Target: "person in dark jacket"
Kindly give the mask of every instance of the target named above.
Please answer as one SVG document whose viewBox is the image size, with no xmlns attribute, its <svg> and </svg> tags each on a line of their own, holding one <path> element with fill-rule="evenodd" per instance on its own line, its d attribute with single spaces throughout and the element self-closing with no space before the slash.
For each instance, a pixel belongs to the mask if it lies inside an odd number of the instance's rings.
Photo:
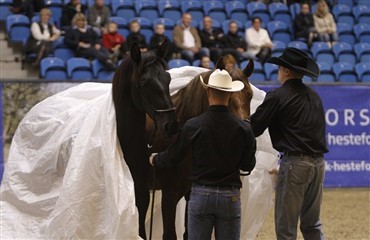
<svg viewBox="0 0 370 240">
<path fill-rule="evenodd" d="M 72 20 L 77 13 L 81 13 L 85 14 L 87 8 L 86 5 L 81 4 L 80 1 L 81 0 L 71 0 L 69 3 L 64 6 L 62 10 L 61 23 L 62 29 L 67 30 L 72 26 Z"/>
<path fill-rule="evenodd" d="M 193 184 L 188 205 L 188 240 L 200 239 L 205 240 L 211 239 L 213 229 L 215 229 L 216 239 L 239 240 L 241 223 L 240 189 L 242 185 L 240 174 L 248 176 L 254 168 L 255 162 L 256 141 L 249 122 L 236 118 L 228 109 L 229 100 L 232 92 L 237 92 L 244 88 L 244 84 L 239 80 L 232 81 L 231 77 L 227 71 L 217 69 L 210 75 L 208 84 L 204 83 L 201 76 L 201 82 L 206 89 L 209 103 L 209 107 L 207 111 L 197 117 L 188 120 L 182 128 L 175 142 L 163 152 L 152 155 L 149 160 L 152 165 L 159 168 L 178 165 L 190 151 L 192 155 L 192 169 L 189 177 Z"/>
<path fill-rule="evenodd" d="M 11 12 L 15 14 L 24 14 L 30 18 L 31 19 L 34 15 L 34 13 L 41 11 L 41 9 L 45 8 L 46 6 L 45 1 L 43 0 L 13 0 L 12 5 L 10 8 Z"/>
<path fill-rule="evenodd" d="M 325 133 L 326 124 L 323 104 L 319 95 L 301 81 L 304 75 L 316 78 L 321 74 L 318 65 L 308 54 L 296 48 L 287 47 L 280 57 L 272 57 L 266 62 L 278 65 L 278 79 L 283 85 L 267 93 L 263 102 L 250 117 L 251 124 L 254 134 L 258 137 L 268 128 L 273 147 L 283 154 L 280 165 L 276 189 L 275 206 L 275 225 L 276 239 L 297 239 L 297 230 L 298 220 L 300 220 L 300 229 L 304 239 L 325 239 L 320 220 L 320 211 L 322 199 L 325 170 L 324 153 L 328 152 Z"/>
<path fill-rule="evenodd" d="M 73 22 L 74 28 L 68 30 L 65 36 L 64 42 L 71 48 L 76 51 L 77 56 L 84 57 L 90 59 L 97 59 L 103 64 L 107 66 L 108 68 L 112 69 L 116 68 L 113 62 L 110 58 L 110 54 L 108 50 L 101 46 L 98 36 L 94 30 L 90 27 L 88 27 L 85 15 L 81 13 L 77 13 L 73 18 Z"/>
<path fill-rule="evenodd" d="M 109 7 L 105 6 L 104 0 L 95 0 L 95 3 L 91 6 L 89 7 L 88 12 L 88 24 L 93 27 L 93 28 L 97 33 L 100 37 L 101 36 L 106 33 L 107 33 L 107 26 L 109 22 L 109 18 L 111 14 L 110 11 Z"/>
<path fill-rule="evenodd" d="M 155 26 L 155 34 L 151 37 L 150 42 L 150 49 L 156 49 L 162 44 L 164 40 L 167 40 L 169 48 L 168 49 L 166 57 L 165 58 L 167 62 L 171 57 L 174 51 L 174 45 L 168 37 L 164 34 L 165 32 L 165 25 L 161 23 L 160 23 Z"/>
<path fill-rule="evenodd" d="M 140 27 L 141 29 L 140 23 L 136 20 L 132 20 L 129 25 L 130 32 L 128 36 L 127 37 L 124 48 L 126 50 L 124 51 L 126 55 L 128 54 L 134 43 L 138 44 L 138 47 L 139 45 L 141 51 L 144 52 L 148 50 L 148 45 L 147 47 L 146 39 L 144 35 L 140 33 Z"/>
<path fill-rule="evenodd" d="M 317 36 L 314 25 L 314 21 L 313 16 L 310 12 L 310 7 L 308 3 L 302 3 L 301 6 L 301 11 L 296 17 L 294 21 L 294 30 L 295 38 L 302 38 L 306 39 L 308 45 L 311 46 L 313 41 Z"/>
<path fill-rule="evenodd" d="M 240 61 L 245 59 L 244 55 L 245 55 L 247 48 L 247 44 L 245 40 L 242 36 L 238 35 L 238 26 L 236 22 L 234 21 L 230 21 L 229 24 L 229 28 L 227 33 L 225 37 L 225 47 L 235 49 L 236 51 L 233 55 L 237 61 L 241 62 Z"/>
</svg>

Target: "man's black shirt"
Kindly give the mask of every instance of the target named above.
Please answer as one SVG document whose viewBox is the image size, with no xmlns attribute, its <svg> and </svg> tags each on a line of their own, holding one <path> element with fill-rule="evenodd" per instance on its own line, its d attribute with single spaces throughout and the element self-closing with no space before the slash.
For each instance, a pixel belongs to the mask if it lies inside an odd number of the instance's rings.
<svg viewBox="0 0 370 240">
<path fill-rule="evenodd" d="M 172 166 L 181 162 L 187 154 L 189 150 L 191 150 L 193 162 L 192 171 L 190 178 L 194 183 L 216 186 L 232 186 L 241 187 L 240 175 L 239 170 L 251 172 L 255 165 L 255 161 L 256 141 L 249 123 L 238 119 L 232 115 L 226 106 L 212 105 L 208 110 L 199 116 L 191 119 L 187 121 L 181 130 L 175 143 L 170 146 L 166 151 L 160 153 L 155 157 L 154 164 L 158 167 Z"/>
<path fill-rule="evenodd" d="M 212 48 L 220 48 L 224 47 L 224 36 L 225 38 L 223 31 L 218 29 L 212 29 L 211 31 L 207 31 L 204 29 L 198 32 L 201 39 L 201 42 L 203 47 Z"/>
<path fill-rule="evenodd" d="M 268 93 L 265 98 L 263 103 L 258 107 L 256 111 L 251 117 L 251 125 L 254 132 L 255 136 L 260 136 L 268 127 L 274 149 L 282 152 L 297 152 L 309 154 L 315 153 L 318 154 L 328 152 L 325 136 L 325 116 L 321 99 L 317 93 L 303 83 L 301 79 L 289 79 L 282 86 Z"/>
</svg>

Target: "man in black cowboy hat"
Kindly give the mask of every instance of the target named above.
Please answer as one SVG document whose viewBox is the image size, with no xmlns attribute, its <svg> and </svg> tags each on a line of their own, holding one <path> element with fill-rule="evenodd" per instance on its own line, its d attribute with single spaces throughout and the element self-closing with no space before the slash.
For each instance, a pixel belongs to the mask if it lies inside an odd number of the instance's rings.
<svg viewBox="0 0 370 240">
<path fill-rule="evenodd" d="M 305 53 L 295 48 L 286 48 L 281 57 L 271 57 L 267 62 L 279 65 L 278 80 L 282 82 L 282 86 L 268 93 L 263 102 L 251 117 L 251 123 L 255 136 L 259 136 L 268 128 L 274 148 L 283 154 L 278 177 L 278 182 L 276 188 L 275 213 L 275 228 L 277 239 L 297 239 L 298 218 L 301 222 L 300 228 L 304 238 L 312 240 L 324 239 L 320 221 L 320 209 L 322 198 L 322 190 L 325 170 L 324 153 L 328 152 L 325 136 L 325 117 L 322 102 L 318 94 L 302 82 L 303 75 L 317 78 L 319 74 L 319 69 L 316 63 Z"/>
<path fill-rule="evenodd" d="M 228 108 L 229 99 L 232 92 L 238 92 L 244 88 L 243 82 L 232 79 L 227 71 L 216 69 L 210 76 L 208 83 L 204 83 L 201 75 L 200 78 L 201 82 L 206 89 L 209 103 L 208 111 L 187 121 L 181 130 L 175 143 L 166 150 L 150 157 L 150 162 L 153 166 L 160 167 L 173 166 L 181 162 L 190 150 L 192 154 L 192 170 L 189 178 L 193 183 L 188 204 L 188 240 L 204 240 L 211 239 L 212 232 L 215 228 L 216 239 L 240 240 L 241 216 L 240 188 L 242 184 L 239 174 L 248 175 L 253 170 L 255 162 L 256 141 L 249 123 L 241 120 L 232 115 Z"/>
</svg>

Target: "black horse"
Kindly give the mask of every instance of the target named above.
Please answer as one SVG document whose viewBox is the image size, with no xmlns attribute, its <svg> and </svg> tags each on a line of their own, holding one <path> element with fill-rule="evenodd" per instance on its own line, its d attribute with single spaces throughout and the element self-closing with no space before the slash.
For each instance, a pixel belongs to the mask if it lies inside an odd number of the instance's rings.
<svg viewBox="0 0 370 240">
<path fill-rule="evenodd" d="M 156 128 L 163 135 L 169 137 L 174 135 L 177 131 L 177 125 L 175 111 L 169 92 L 169 84 L 171 80 L 170 74 L 166 72 L 167 64 L 163 59 L 166 55 L 168 48 L 168 43 L 164 42 L 157 50 L 143 53 L 140 52 L 140 48 L 136 45 L 132 47 L 130 55 L 123 62 L 117 70 L 113 79 L 113 99 L 116 113 L 117 129 L 118 136 L 125 160 L 128 165 L 134 181 L 136 205 L 139 213 L 139 236 L 146 239 L 145 226 L 145 218 L 149 203 L 149 185 L 151 173 L 151 167 L 148 161 L 148 154 L 147 147 L 148 139 L 146 136 L 146 113 L 154 120 Z"/>
</svg>

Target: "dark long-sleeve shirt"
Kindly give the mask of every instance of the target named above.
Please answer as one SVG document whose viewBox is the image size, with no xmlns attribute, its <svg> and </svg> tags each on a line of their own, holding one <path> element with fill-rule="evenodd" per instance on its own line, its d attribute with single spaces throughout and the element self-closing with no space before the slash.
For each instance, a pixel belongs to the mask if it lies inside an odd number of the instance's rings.
<svg viewBox="0 0 370 240">
<path fill-rule="evenodd" d="M 100 44 L 99 38 L 98 37 L 95 31 L 91 28 L 87 28 L 86 32 L 79 31 L 78 28 L 75 28 L 68 31 L 67 30 L 64 40 L 65 44 L 71 48 L 76 50 L 79 46 L 78 47 L 79 42 L 82 42 L 87 43 L 92 45 L 99 44 Z"/>
<path fill-rule="evenodd" d="M 203 47 L 212 48 L 219 48 L 224 46 L 224 40 L 225 36 L 222 30 L 214 29 L 210 30 L 212 31 L 207 31 L 204 29 L 200 31 L 199 30 L 199 34 L 201 41 Z"/>
<path fill-rule="evenodd" d="M 241 49 L 247 50 L 247 44 L 243 37 L 238 35 L 239 34 L 234 34 L 230 32 L 228 32 L 225 37 L 225 47 L 228 48 L 232 48 L 234 49 L 239 48 L 243 48 Z"/>
<path fill-rule="evenodd" d="M 232 186 L 241 187 L 240 175 L 239 170 L 251 172 L 255 165 L 255 161 L 256 141 L 249 123 L 236 118 L 231 114 L 226 106 L 213 105 L 205 112 L 199 116 L 191 119 L 187 121 L 181 130 L 175 143 L 170 146 L 167 150 L 156 155 L 154 162 L 156 167 L 163 167 L 176 165 L 182 161 L 189 151 L 192 153 L 193 165 L 190 179 L 195 183 L 217 186 Z"/>
<path fill-rule="evenodd" d="M 70 26 L 72 25 L 71 22 L 76 13 L 78 13 L 75 7 L 75 5 L 74 7 L 70 1 L 69 3 L 64 6 L 62 10 L 61 23 L 62 26 Z M 81 3 L 81 13 L 85 13 L 87 8 L 86 5 L 82 5 Z"/>
<path fill-rule="evenodd" d="M 317 93 L 307 86 L 299 79 L 290 79 L 280 87 L 268 93 L 265 98 L 263 103 L 259 106 L 254 114 L 250 117 L 251 123 L 255 136 L 260 136 L 268 127 L 273 146 L 277 151 L 284 152 L 297 152 L 310 154 L 315 153 L 319 154 L 328 152 L 325 136 L 325 129 L 326 125 L 323 107 L 321 99 Z"/>
<path fill-rule="evenodd" d="M 296 17 L 293 24 L 294 28 L 295 37 L 297 38 L 304 37 L 302 38 L 307 38 L 310 32 L 313 30 L 314 26 L 314 21 L 312 13 L 311 15 L 310 13 L 305 15 L 301 13 L 296 16 Z"/>
</svg>

